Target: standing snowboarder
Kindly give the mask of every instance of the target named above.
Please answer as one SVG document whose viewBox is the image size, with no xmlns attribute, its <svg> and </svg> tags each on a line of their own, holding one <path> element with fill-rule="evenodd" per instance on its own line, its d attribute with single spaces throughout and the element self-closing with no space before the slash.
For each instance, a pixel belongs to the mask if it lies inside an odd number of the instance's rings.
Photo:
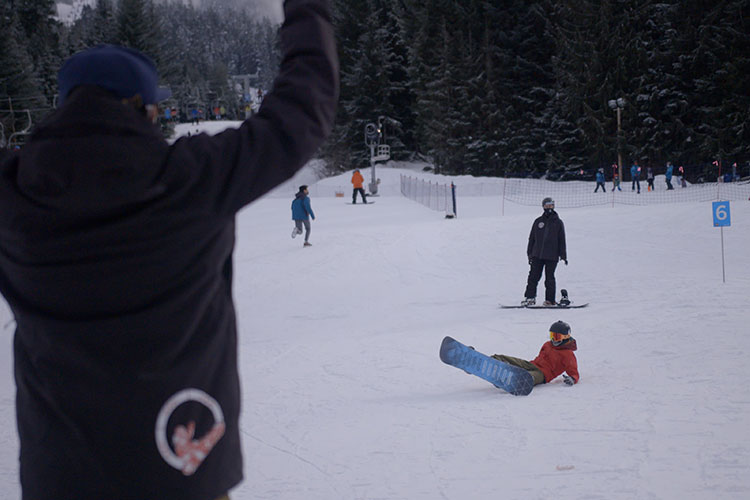
<svg viewBox="0 0 750 500">
<path fill-rule="evenodd" d="M 293 238 L 302 233 L 302 227 L 305 226 L 305 238 L 303 246 L 307 247 L 312 245 L 308 242 L 311 230 L 310 217 L 315 221 L 315 216 L 311 206 L 308 188 L 306 185 L 301 185 L 291 205 L 292 217 L 295 223 L 295 227 L 292 232 L 291 237 Z"/>
<path fill-rule="evenodd" d="M 545 297 L 544 306 L 555 306 L 556 284 L 554 273 L 559 259 L 568 264 L 567 257 L 564 224 L 554 209 L 555 205 L 552 198 L 546 197 L 542 202 L 544 213 L 534 221 L 529 236 L 527 250 L 527 255 L 530 267 L 525 295 L 522 305 L 528 306 L 536 303 L 537 285 L 544 270 L 545 276 Z"/>
<path fill-rule="evenodd" d="M 496 359 L 505 363 L 525 369 L 531 374 L 534 380 L 534 385 L 548 383 L 564 372 L 563 378 L 566 385 L 571 386 L 577 383 L 580 379 L 576 357 L 574 353 L 577 349 L 577 342 L 571 335 L 570 325 L 564 321 L 558 320 L 550 326 L 550 340 L 543 345 L 537 357 L 531 361 L 499 354 L 491 355 Z"/>
<path fill-rule="evenodd" d="M 351 183 L 353 184 L 353 188 L 352 203 L 356 204 L 357 193 L 360 193 L 362 198 L 363 203 L 367 203 L 365 192 L 363 187 L 364 179 L 358 168 L 355 170 L 352 176 Z"/>
</svg>

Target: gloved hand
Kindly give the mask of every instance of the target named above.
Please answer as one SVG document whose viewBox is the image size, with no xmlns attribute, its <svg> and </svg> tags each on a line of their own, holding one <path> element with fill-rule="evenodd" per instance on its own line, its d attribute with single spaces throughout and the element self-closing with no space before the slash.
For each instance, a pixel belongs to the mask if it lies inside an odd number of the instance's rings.
<svg viewBox="0 0 750 500">
<path fill-rule="evenodd" d="M 574 379 L 566 374 L 564 374 L 563 377 L 564 383 L 569 386 L 571 386 L 575 384 L 576 383 Z"/>
<path fill-rule="evenodd" d="M 560 260 L 564 262 L 567 267 L 568 264 L 568 260 L 561 257 Z"/>
</svg>

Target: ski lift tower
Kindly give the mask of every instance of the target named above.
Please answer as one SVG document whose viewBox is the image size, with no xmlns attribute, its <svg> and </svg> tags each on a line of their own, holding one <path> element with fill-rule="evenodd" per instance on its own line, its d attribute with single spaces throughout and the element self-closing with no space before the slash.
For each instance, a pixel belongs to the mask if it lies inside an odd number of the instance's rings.
<svg viewBox="0 0 750 500">
<path fill-rule="evenodd" d="M 384 138 L 385 134 L 383 121 L 385 120 L 385 116 L 379 116 L 377 126 L 373 123 L 368 123 L 365 127 L 365 144 L 369 147 L 370 151 L 371 181 L 369 185 L 370 194 L 376 195 L 378 190 L 378 181 L 376 177 L 376 170 L 375 166 L 377 161 L 386 161 L 390 159 L 390 146 L 384 143 Z"/>
</svg>

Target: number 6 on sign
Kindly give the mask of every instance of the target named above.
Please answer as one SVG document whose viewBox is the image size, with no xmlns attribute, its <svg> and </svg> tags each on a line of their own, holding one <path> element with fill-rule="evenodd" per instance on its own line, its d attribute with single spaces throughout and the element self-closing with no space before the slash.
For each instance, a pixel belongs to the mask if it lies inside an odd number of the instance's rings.
<svg viewBox="0 0 750 500">
<path fill-rule="evenodd" d="M 712 206 L 713 212 L 713 223 L 714 227 L 731 226 L 731 221 L 730 208 L 729 201 L 721 201 L 717 202 L 713 202 Z"/>
</svg>

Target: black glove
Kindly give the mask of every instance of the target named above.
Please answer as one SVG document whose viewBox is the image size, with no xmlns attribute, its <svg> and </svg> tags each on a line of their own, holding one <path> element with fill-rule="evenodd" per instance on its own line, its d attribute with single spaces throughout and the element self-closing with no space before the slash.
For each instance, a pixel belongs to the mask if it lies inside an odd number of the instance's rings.
<svg viewBox="0 0 750 500">
<path fill-rule="evenodd" d="M 566 258 L 562 258 L 561 256 L 560 260 L 564 262 L 567 267 L 568 264 L 568 260 Z"/>
<path fill-rule="evenodd" d="M 574 379 L 566 374 L 564 374 L 563 377 L 564 383 L 569 386 L 571 386 L 575 384 L 576 383 Z"/>
</svg>

